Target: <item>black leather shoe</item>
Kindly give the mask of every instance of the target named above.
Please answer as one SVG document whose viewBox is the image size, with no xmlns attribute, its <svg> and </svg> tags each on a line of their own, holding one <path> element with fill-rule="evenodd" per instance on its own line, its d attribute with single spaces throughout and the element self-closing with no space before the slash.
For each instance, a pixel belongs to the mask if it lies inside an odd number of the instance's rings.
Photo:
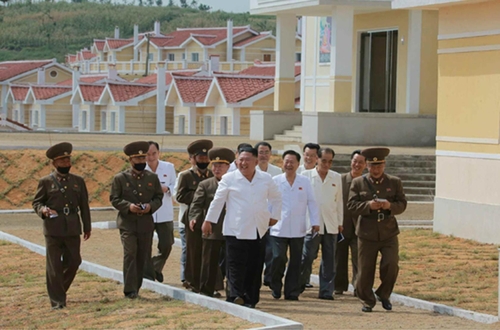
<svg viewBox="0 0 500 330">
<path fill-rule="evenodd" d="M 318 299 L 327 300 L 334 300 L 334 297 L 332 296 L 319 296 Z"/>
<path fill-rule="evenodd" d="M 134 299 L 138 298 L 138 294 L 135 292 L 128 292 L 130 293 L 125 293 L 125 297 L 129 299 Z"/>
<path fill-rule="evenodd" d="M 312 288 L 315 287 L 311 284 L 310 283 L 306 283 L 305 286 L 305 288 Z"/>
<path fill-rule="evenodd" d="M 233 300 L 233 304 L 234 303 L 238 305 L 244 305 L 245 301 L 244 303 L 244 299 L 238 296 L 239 297 L 237 297 Z"/>
<path fill-rule="evenodd" d="M 377 296 L 377 298 L 382 304 L 382 306 L 384 309 L 389 311 L 392 310 L 392 305 L 389 299 L 382 299 L 381 297 Z"/>
<path fill-rule="evenodd" d="M 158 282 L 163 283 L 164 279 L 163 274 L 161 272 L 155 271 L 155 275 L 156 279 Z"/>
<path fill-rule="evenodd" d="M 290 297 L 285 297 L 285 300 L 293 301 L 297 301 L 300 299 L 296 296 L 288 296 Z"/>
<path fill-rule="evenodd" d="M 62 304 L 55 304 L 57 305 L 52 306 L 52 310 L 60 310 L 64 308 L 66 306 Z"/>
<path fill-rule="evenodd" d="M 272 294 L 273 298 L 276 299 L 280 299 L 281 297 L 281 293 L 277 292 L 276 293 L 273 289 Z"/>
<path fill-rule="evenodd" d="M 372 312 L 372 308 L 367 306 L 363 306 L 362 308 L 362 312 Z"/>
<path fill-rule="evenodd" d="M 214 291 L 213 296 L 215 298 L 221 298 L 222 295 L 218 291 Z"/>
<path fill-rule="evenodd" d="M 243 306 L 245 307 L 254 309 L 255 307 L 255 305 L 253 304 L 245 303 Z"/>
<path fill-rule="evenodd" d="M 335 295 L 343 295 L 343 292 L 345 291 L 339 290 L 335 290 Z"/>
</svg>

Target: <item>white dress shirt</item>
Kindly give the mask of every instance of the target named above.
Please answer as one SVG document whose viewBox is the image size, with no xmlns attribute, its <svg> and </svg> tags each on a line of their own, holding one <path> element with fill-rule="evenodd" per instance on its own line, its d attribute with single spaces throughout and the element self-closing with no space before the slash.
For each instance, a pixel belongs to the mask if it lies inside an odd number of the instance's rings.
<svg viewBox="0 0 500 330">
<path fill-rule="evenodd" d="M 303 172 L 307 170 L 308 169 L 306 169 L 304 164 L 303 164 L 298 167 L 300 168 L 298 168 L 296 173 L 298 174 L 302 174 Z M 314 170 L 314 167 L 313 168 Z"/>
<path fill-rule="evenodd" d="M 282 203 L 281 220 L 275 225 L 270 228 L 270 236 L 289 238 L 297 238 L 304 237 L 308 229 L 307 215 L 307 211 L 309 211 L 310 222 L 312 226 L 320 226 L 318 208 L 311 184 L 307 177 L 300 175 L 296 175 L 294 182 L 291 186 L 286 178 L 286 174 L 284 173 L 273 178 L 281 193 L 282 197 Z"/>
<path fill-rule="evenodd" d="M 267 171 L 262 171 L 259 166 L 258 164 L 256 167 L 256 169 L 263 172 L 267 173 L 271 175 L 271 177 L 274 177 L 283 173 L 282 169 L 280 167 L 273 165 L 269 163 L 268 162 L 268 166 Z"/>
<path fill-rule="evenodd" d="M 147 164 L 145 169 L 152 172 L 157 175 L 162 186 L 167 186 L 169 189 L 169 191 L 164 193 L 162 201 L 162 205 L 153 215 L 154 222 L 157 223 L 168 222 L 173 221 L 174 216 L 172 196 L 172 192 L 174 191 L 176 180 L 176 174 L 175 169 L 173 164 L 169 162 L 159 160 L 158 166 L 155 173 Z"/>
<path fill-rule="evenodd" d="M 323 182 L 317 170 L 317 169 L 303 171 L 302 175 L 308 177 L 315 193 L 316 201 L 319 207 L 320 219 L 320 234 L 324 234 L 324 228 L 326 227 L 328 234 L 338 234 L 338 227 L 343 225 L 343 200 L 341 175 L 339 173 L 329 170 L 329 171 Z"/>
<path fill-rule="evenodd" d="M 230 165 L 230 166 L 227 172 L 232 172 L 238 169 L 237 168 L 235 161 L 233 161 Z"/>
<path fill-rule="evenodd" d="M 257 239 L 257 231 L 261 239 L 269 228 L 269 221 L 271 218 L 279 220 L 280 218 L 282 205 L 280 192 L 270 175 L 256 170 L 251 182 L 238 170 L 225 174 L 222 178 L 206 216 L 206 221 L 217 223 L 222 210 L 226 205 L 226 212 L 223 227 L 223 234 L 226 236 L 234 236 L 238 239 L 246 239 L 250 240 Z"/>
</svg>

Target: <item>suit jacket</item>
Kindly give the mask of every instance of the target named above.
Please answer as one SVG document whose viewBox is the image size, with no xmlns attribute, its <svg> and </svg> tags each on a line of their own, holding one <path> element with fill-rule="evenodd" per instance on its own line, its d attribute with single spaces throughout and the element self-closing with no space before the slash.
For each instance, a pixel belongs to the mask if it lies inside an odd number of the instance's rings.
<svg viewBox="0 0 500 330">
<path fill-rule="evenodd" d="M 82 232 L 81 224 L 83 223 L 83 230 L 86 234 L 91 231 L 91 221 L 87 190 L 86 185 L 82 177 L 72 174 L 65 176 L 58 176 L 56 171 L 40 179 L 36 193 L 32 205 L 36 213 L 44 220 L 43 225 L 43 231 L 45 236 L 79 236 Z M 54 218 L 47 217 L 42 213 L 45 206 L 58 212 L 58 216 Z M 61 192 L 59 187 L 54 181 L 53 176 L 60 183 L 61 187 L 65 189 L 65 195 Z M 63 207 L 69 207 L 71 211 L 67 216 L 63 212 Z M 77 211 L 78 207 L 80 216 Z"/>
<path fill-rule="evenodd" d="M 152 232 L 154 228 L 154 224 L 152 214 L 158 210 L 162 204 L 163 193 L 160 182 L 157 175 L 149 171 L 143 171 L 138 175 L 131 169 L 118 173 L 113 179 L 110 196 L 110 201 L 115 208 L 119 211 L 117 217 L 117 227 L 120 229 L 139 233 Z M 139 203 L 149 203 L 151 207 L 150 213 L 140 215 L 130 212 L 129 208 L 131 204 L 136 204 Z"/>
<path fill-rule="evenodd" d="M 225 205 L 226 211 L 226 215 L 224 219 L 223 232 L 224 236 L 234 236 L 238 239 L 243 240 L 256 240 L 258 234 L 261 239 L 269 228 L 269 221 L 271 218 L 279 220 L 281 216 L 281 208 L 282 206 L 281 195 L 278 188 L 269 174 L 256 170 L 251 182 L 243 176 L 238 169 L 223 176 L 206 216 L 206 220 L 216 224 Z"/>
<path fill-rule="evenodd" d="M 176 195 L 175 197 L 178 202 L 187 205 L 186 210 L 183 215 L 181 221 L 184 225 L 188 226 L 191 219 L 189 218 L 190 204 L 191 204 L 196 190 L 200 182 L 208 178 L 213 177 L 212 171 L 207 170 L 203 176 L 197 169 L 195 165 L 193 168 L 179 173 L 178 180 L 176 184 Z"/>
<path fill-rule="evenodd" d="M 343 230 L 342 234 L 347 238 L 353 238 L 355 235 L 355 228 L 357 220 L 357 216 L 353 216 L 352 212 L 348 209 L 347 205 L 349 197 L 350 187 L 353 179 L 351 173 L 349 172 L 341 175 L 342 183 L 344 211 L 343 216 Z"/>
<path fill-rule="evenodd" d="M 214 176 L 201 182 L 195 192 L 190 208 L 189 219 L 195 219 L 196 223 L 195 227 L 200 229 L 205 218 L 206 214 L 213 199 L 214 199 L 215 193 L 218 187 L 218 181 Z M 206 239 L 219 240 L 224 240 L 224 237 L 222 233 L 223 223 L 225 215 L 225 210 L 223 209 L 220 215 L 217 223 L 212 225 L 212 234 L 207 237 L 203 237 Z"/>
<path fill-rule="evenodd" d="M 393 237 L 399 234 L 399 229 L 395 215 L 403 213 L 407 206 L 407 202 L 400 179 L 394 176 L 385 174 L 378 180 L 373 180 L 366 176 L 378 197 L 379 198 L 387 199 L 391 204 L 391 211 L 371 210 L 368 203 L 373 199 L 373 193 L 364 179 L 365 176 L 355 178 L 352 182 L 349 194 L 348 208 L 354 216 L 358 216 L 356 227 L 356 233 L 358 237 L 368 240 L 375 241 L 383 241 Z M 378 213 L 385 213 L 385 220 L 378 220 Z"/>
</svg>

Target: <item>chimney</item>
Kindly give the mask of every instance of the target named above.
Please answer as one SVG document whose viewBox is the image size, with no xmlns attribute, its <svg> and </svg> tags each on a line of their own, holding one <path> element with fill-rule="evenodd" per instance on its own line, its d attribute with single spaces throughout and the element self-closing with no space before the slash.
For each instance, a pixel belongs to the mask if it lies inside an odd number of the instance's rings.
<svg viewBox="0 0 500 330">
<path fill-rule="evenodd" d="M 209 70 L 210 74 L 213 74 L 213 72 L 218 72 L 220 69 L 220 59 L 219 55 L 211 55 L 210 57 L 209 66 L 210 64 Z"/>
<path fill-rule="evenodd" d="M 166 87 L 166 75 L 165 62 L 161 61 L 157 65 L 157 95 L 156 99 L 157 101 L 156 124 L 156 133 L 158 134 L 165 133 L 166 127 L 165 109 Z"/>
<path fill-rule="evenodd" d="M 227 24 L 227 50 L 226 61 L 229 62 L 233 60 L 233 23 L 232 19 L 228 19 Z"/>
<path fill-rule="evenodd" d="M 136 61 L 138 60 L 138 49 L 135 48 L 136 45 L 138 44 L 139 40 L 138 36 L 139 32 L 138 25 L 136 24 L 134 25 L 133 40 L 134 44 L 134 49 L 133 60 Z"/>
<path fill-rule="evenodd" d="M 42 67 L 38 69 L 37 76 L 37 84 L 41 85 L 44 84 L 45 84 L 45 69 L 46 68 Z"/>
<path fill-rule="evenodd" d="M 118 26 L 115 26 L 114 37 L 115 39 L 119 39 L 120 37 L 120 31 Z"/>
<path fill-rule="evenodd" d="M 107 79 L 110 80 L 117 80 L 118 75 L 117 74 L 116 65 L 111 63 L 109 64 L 108 65 L 108 75 Z"/>
<path fill-rule="evenodd" d="M 155 21 L 154 24 L 154 32 L 155 36 L 159 36 L 161 35 L 160 28 L 160 23 L 159 21 Z"/>
<path fill-rule="evenodd" d="M 80 68 L 79 66 L 75 66 L 73 69 L 72 76 L 72 89 L 73 93 L 76 91 L 80 77 Z"/>
</svg>

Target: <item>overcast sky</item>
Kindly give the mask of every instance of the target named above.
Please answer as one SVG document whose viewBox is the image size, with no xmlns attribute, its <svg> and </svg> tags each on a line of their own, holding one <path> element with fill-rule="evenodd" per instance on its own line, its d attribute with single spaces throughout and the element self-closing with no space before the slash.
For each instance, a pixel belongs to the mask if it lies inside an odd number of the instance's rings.
<svg viewBox="0 0 500 330">
<path fill-rule="evenodd" d="M 213 10 L 222 10 L 228 12 L 245 12 L 249 11 L 249 0 L 197 0 L 197 2 L 211 6 Z"/>
</svg>

